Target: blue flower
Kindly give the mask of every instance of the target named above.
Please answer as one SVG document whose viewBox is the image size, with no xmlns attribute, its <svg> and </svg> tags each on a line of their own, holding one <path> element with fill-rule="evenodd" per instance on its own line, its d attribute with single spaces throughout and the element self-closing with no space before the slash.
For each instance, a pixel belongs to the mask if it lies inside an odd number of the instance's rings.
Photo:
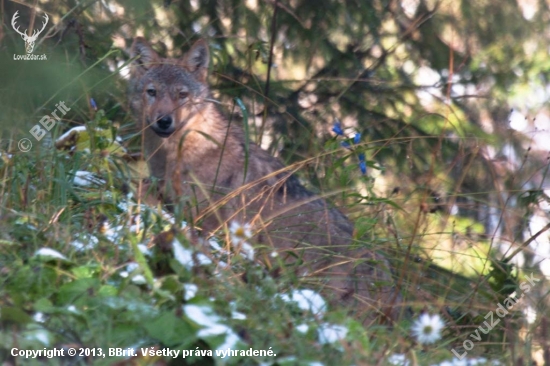
<svg viewBox="0 0 550 366">
<path fill-rule="evenodd" d="M 343 141 L 342 143 L 341 141 L 341 146 L 348 149 L 351 149 L 351 146 L 349 142 L 345 141 Z"/>
<path fill-rule="evenodd" d="M 334 124 L 332 130 L 332 131 L 338 135 L 342 136 L 344 135 L 344 131 L 342 129 L 339 121 L 337 120 Z"/>
<path fill-rule="evenodd" d="M 359 166 L 361 171 L 363 175 L 366 175 L 367 171 L 367 169 L 366 162 L 363 161 L 359 163 Z"/>
<path fill-rule="evenodd" d="M 364 175 L 366 174 L 367 170 L 366 162 L 365 158 L 365 154 L 363 153 L 359 153 L 358 158 L 359 156 L 359 166 L 362 173 Z"/>
<path fill-rule="evenodd" d="M 361 139 L 361 133 L 356 133 L 354 137 L 354 144 L 359 144 L 359 143 Z"/>
<path fill-rule="evenodd" d="M 97 109 L 97 105 L 94 99 L 92 98 L 90 98 L 90 105 L 93 109 L 97 111 L 98 107 Z"/>
</svg>

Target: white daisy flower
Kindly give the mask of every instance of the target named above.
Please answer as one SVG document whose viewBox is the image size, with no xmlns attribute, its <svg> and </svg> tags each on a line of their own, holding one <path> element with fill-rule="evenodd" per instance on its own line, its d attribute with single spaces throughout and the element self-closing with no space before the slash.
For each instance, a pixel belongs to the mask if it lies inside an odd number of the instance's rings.
<svg viewBox="0 0 550 366">
<path fill-rule="evenodd" d="M 252 246 L 245 241 L 252 237 L 251 225 L 247 223 L 245 224 L 240 224 L 239 222 L 233 221 L 230 226 L 229 232 L 230 230 L 231 244 L 237 248 L 241 255 L 250 260 L 254 260 L 254 250 Z"/>
<path fill-rule="evenodd" d="M 393 354 L 389 356 L 387 360 L 389 363 L 390 364 L 396 366 L 409 366 L 410 364 L 410 362 L 409 362 L 404 354 Z"/>
<path fill-rule="evenodd" d="M 231 241 L 235 245 L 245 241 L 252 237 L 251 225 L 247 223 L 241 225 L 239 222 L 233 221 L 230 226 Z"/>
<path fill-rule="evenodd" d="M 411 329 L 413 334 L 418 341 L 423 344 L 429 344 L 435 342 L 441 338 L 441 331 L 445 325 L 443 321 L 439 315 L 422 314 L 414 323 Z"/>
</svg>

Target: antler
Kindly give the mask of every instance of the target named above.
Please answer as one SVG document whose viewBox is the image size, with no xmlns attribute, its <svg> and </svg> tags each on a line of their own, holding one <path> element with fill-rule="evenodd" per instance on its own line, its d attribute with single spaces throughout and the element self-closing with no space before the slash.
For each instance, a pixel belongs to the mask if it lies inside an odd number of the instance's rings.
<svg viewBox="0 0 550 366">
<path fill-rule="evenodd" d="M 45 28 L 48 22 L 49 18 L 47 14 L 45 12 L 44 15 L 45 21 L 43 23 L 42 29 L 39 31 L 34 30 L 32 36 L 29 38 L 33 39 L 37 39 L 36 38 Z"/>
<path fill-rule="evenodd" d="M 18 25 L 16 29 L 16 21 L 19 16 L 18 15 L 18 11 L 16 11 L 16 12 L 12 18 L 12 20 L 11 24 L 14 30 L 23 37 L 26 38 L 28 37 L 25 30 L 25 33 L 19 31 L 19 27 Z"/>
</svg>

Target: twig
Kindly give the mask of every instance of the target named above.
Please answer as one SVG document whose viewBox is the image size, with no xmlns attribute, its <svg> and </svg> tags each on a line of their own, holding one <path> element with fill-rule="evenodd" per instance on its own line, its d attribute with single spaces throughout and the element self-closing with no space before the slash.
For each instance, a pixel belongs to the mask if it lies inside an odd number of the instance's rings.
<svg viewBox="0 0 550 366">
<path fill-rule="evenodd" d="M 261 144 L 261 139 L 262 139 L 266 121 L 267 119 L 267 112 L 268 110 L 267 105 L 269 100 L 268 93 L 269 95 L 270 80 L 270 76 L 272 67 L 273 51 L 275 41 L 276 37 L 276 20 L 278 8 L 278 0 L 273 3 L 274 9 L 271 26 L 271 39 L 269 56 L 268 61 L 267 77 L 264 94 L 264 114 L 260 128 L 256 139 L 256 143 Z"/>
<path fill-rule="evenodd" d="M 274 4 L 274 11 L 272 19 L 271 28 L 271 37 L 270 50 L 268 62 L 267 77 L 264 95 L 267 99 L 269 92 L 270 80 L 270 76 L 272 67 L 273 51 L 276 35 L 276 20 L 278 8 L 278 0 L 276 0 Z"/>
<path fill-rule="evenodd" d="M 508 262 L 516 255 L 520 252 L 532 242 L 545 232 L 550 229 L 550 223 L 549 223 L 536 233 L 523 243 L 522 243 L 520 247 L 515 250 L 507 257 L 502 260 L 502 262 L 506 263 Z"/>
</svg>

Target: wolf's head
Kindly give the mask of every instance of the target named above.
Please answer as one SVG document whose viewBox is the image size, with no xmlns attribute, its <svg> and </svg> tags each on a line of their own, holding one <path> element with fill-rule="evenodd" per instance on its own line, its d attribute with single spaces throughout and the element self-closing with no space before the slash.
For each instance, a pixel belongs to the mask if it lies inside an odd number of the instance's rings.
<svg viewBox="0 0 550 366">
<path fill-rule="evenodd" d="M 131 48 L 131 57 L 136 59 L 132 62 L 131 70 L 130 91 L 130 106 L 141 129 L 150 128 L 160 137 L 166 138 L 185 126 L 188 121 L 204 109 L 209 92 L 206 82 L 209 59 L 208 46 L 204 40 L 198 40 L 181 59 L 165 59 L 160 57 L 142 37 L 136 37 Z"/>
</svg>

